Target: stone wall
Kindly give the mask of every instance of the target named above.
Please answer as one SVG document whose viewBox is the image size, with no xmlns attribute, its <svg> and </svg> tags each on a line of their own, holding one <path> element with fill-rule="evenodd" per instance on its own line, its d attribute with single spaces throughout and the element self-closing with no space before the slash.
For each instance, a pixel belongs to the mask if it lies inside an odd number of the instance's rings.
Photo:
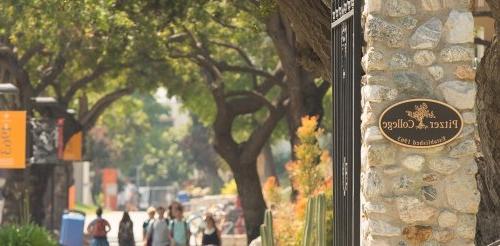
<svg viewBox="0 0 500 246">
<path fill-rule="evenodd" d="M 367 0 L 363 14 L 365 37 L 367 44 L 362 62 L 366 74 L 363 78 L 362 149 L 362 245 L 454 245 L 474 245 L 476 218 L 480 196 L 476 186 L 475 175 L 478 169 L 473 157 L 476 152 L 475 137 L 475 118 L 474 105 L 476 90 L 474 80 L 475 72 L 472 66 L 474 57 L 473 40 L 473 17 L 469 9 L 469 0 Z M 443 101 L 460 111 L 464 120 L 464 127 L 460 137 L 445 145 L 426 149 L 405 148 L 386 140 L 381 134 L 378 127 L 378 119 L 384 109 L 397 102 L 413 98 L 427 98 Z"/>
</svg>

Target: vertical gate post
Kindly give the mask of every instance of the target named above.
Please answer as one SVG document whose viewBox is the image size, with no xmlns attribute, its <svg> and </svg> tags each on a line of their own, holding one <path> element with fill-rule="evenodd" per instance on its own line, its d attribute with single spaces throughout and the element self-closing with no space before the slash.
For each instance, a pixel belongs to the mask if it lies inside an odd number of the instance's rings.
<svg viewBox="0 0 500 246">
<path fill-rule="evenodd" d="M 335 212 L 334 223 L 334 246 L 360 245 L 360 167 L 361 131 L 360 127 L 361 97 L 361 66 L 359 62 L 361 58 L 362 39 L 361 22 L 361 0 L 333 0 L 332 5 L 332 65 L 334 113 L 333 120 L 334 149 L 333 153 L 334 173 L 334 207 Z"/>
<path fill-rule="evenodd" d="M 480 198 L 475 179 L 477 167 L 474 157 L 476 153 L 475 134 L 475 106 L 476 86 L 474 80 L 473 17 L 469 9 L 469 1 L 451 0 L 366 0 L 364 11 L 364 33 L 366 45 L 361 63 L 366 74 L 362 79 L 362 101 L 361 194 L 361 207 L 362 219 L 361 245 L 474 245 L 476 218 Z M 388 108 L 409 99 L 419 99 L 393 108 Z M 402 109 L 412 103 L 411 108 Z"/>
</svg>

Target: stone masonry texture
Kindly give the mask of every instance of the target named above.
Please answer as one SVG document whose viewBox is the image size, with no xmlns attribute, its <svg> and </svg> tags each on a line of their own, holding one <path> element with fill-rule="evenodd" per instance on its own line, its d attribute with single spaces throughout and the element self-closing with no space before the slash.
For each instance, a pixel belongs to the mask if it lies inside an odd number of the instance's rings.
<svg viewBox="0 0 500 246">
<path fill-rule="evenodd" d="M 475 100 L 476 95 L 475 72 L 472 66 L 474 57 L 473 40 L 474 21 L 467 0 L 367 0 L 363 13 L 363 24 L 366 43 L 362 66 L 366 73 L 362 80 L 362 168 L 361 180 L 362 212 L 362 246 L 409 246 L 413 245 L 438 246 L 474 245 L 476 218 L 480 198 L 475 178 L 477 167 L 474 159 L 477 149 L 475 142 L 476 135 Z M 384 138 L 378 128 L 378 119 L 385 108 L 397 102 L 415 98 L 426 98 L 442 101 L 454 107 L 462 114 L 464 127 L 459 137 L 446 145 L 424 149 L 402 147 Z"/>
</svg>

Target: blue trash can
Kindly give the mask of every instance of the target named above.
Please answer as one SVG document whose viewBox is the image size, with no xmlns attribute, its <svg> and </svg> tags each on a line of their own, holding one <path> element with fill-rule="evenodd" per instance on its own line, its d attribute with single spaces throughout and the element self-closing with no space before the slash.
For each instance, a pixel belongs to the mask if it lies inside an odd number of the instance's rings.
<svg viewBox="0 0 500 246">
<path fill-rule="evenodd" d="M 62 220 L 60 233 L 60 237 L 59 244 L 63 246 L 83 246 L 83 237 L 85 217 L 85 213 L 78 211 L 66 211 L 62 216 Z"/>
</svg>

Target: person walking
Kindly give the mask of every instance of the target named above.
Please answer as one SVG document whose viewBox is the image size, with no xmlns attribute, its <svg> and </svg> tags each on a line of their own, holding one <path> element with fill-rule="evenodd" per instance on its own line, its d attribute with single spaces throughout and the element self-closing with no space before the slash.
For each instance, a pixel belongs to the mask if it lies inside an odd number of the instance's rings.
<svg viewBox="0 0 500 246">
<path fill-rule="evenodd" d="M 96 211 L 97 218 L 92 221 L 87 227 L 87 231 L 92 237 L 91 244 L 89 245 L 94 246 L 109 246 L 109 244 L 107 238 L 107 234 L 111 229 L 111 227 L 108 221 L 102 218 L 102 208 L 98 207 Z"/>
<path fill-rule="evenodd" d="M 157 246 L 171 246 L 171 234 L 169 228 L 169 222 L 168 218 L 164 218 L 165 208 L 160 206 L 155 210 L 158 215 L 158 219 L 155 219 L 151 222 L 149 224 L 146 237 L 146 245 Z"/>
<path fill-rule="evenodd" d="M 190 233 L 188 223 L 184 220 L 183 213 L 183 209 L 182 205 L 178 202 L 171 203 L 170 209 L 173 217 L 170 226 L 171 236 L 175 246 L 189 246 Z"/>
<path fill-rule="evenodd" d="M 133 223 L 130 218 L 129 213 L 125 211 L 121 220 L 119 226 L 118 236 L 119 246 L 135 246 L 135 242 L 133 230 Z"/>
<path fill-rule="evenodd" d="M 204 246 L 219 246 L 221 245 L 220 240 L 220 232 L 217 227 L 215 221 L 214 217 L 210 214 L 207 214 L 205 218 L 205 227 L 203 231 L 202 244 Z"/>
<path fill-rule="evenodd" d="M 143 230 L 143 239 L 146 243 L 147 236 L 147 231 L 149 226 L 152 221 L 154 221 L 155 212 L 155 208 L 153 207 L 149 207 L 146 211 L 148 215 L 148 219 L 147 219 L 144 221 L 142 226 Z"/>
</svg>

